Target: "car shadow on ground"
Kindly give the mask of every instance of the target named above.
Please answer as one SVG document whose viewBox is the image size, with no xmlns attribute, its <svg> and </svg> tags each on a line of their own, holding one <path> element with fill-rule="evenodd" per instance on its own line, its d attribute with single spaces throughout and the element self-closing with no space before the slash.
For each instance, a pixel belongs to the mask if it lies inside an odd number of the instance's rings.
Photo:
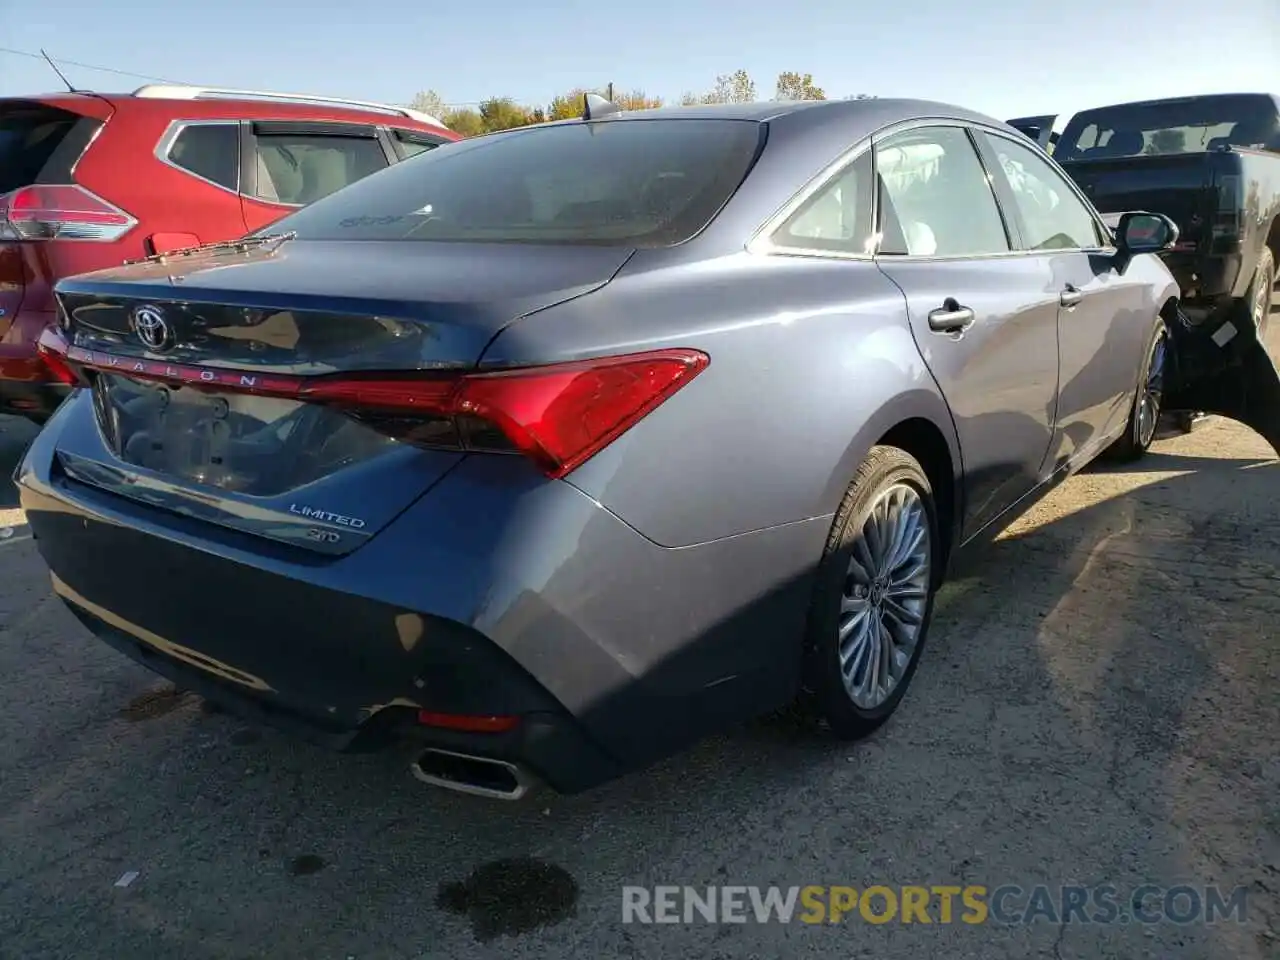
<svg viewBox="0 0 1280 960">
<path fill-rule="evenodd" d="M 1274 509 L 1280 464 L 1186 456 L 1175 441 L 1137 466 L 1078 477 L 1089 503 L 1063 517 L 1060 491 L 960 564 L 940 598 L 925 661 L 899 716 L 868 742 L 837 744 L 784 711 L 585 794 L 501 804 L 424 788 L 406 775 L 408 755 L 337 756 L 243 726 L 162 689 L 142 671 L 105 653 L 55 603 L 43 611 L 69 651 L 55 667 L 100 677 L 78 711 L 41 703 L 1 789 L 0 843 L 27 848 L 16 880 L 0 885 L 0 914 L 14 910 L 20 880 L 28 944 L 88 910 L 101 955 L 123 955 L 145 943 L 196 956 L 645 956 L 745 957 L 808 950 L 845 956 L 1060 957 L 1264 957 L 1280 922 L 1279 634 L 1280 515 Z M 622 885 L 804 884 L 1111 884 L 1121 891 L 1146 883 L 1247 886 L 1250 912 L 1244 925 L 1068 925 L 1049 919 L 1005 929 L 914 924 L 623 926 Z M 124 895 L 102 880 L 138 868 L 143 878 Z M 20 772 L 37 758 L 51 771 L 35 779 Z M 96 886 L 81 893 L 67 880 L 90 877 Z"/>
</svg>

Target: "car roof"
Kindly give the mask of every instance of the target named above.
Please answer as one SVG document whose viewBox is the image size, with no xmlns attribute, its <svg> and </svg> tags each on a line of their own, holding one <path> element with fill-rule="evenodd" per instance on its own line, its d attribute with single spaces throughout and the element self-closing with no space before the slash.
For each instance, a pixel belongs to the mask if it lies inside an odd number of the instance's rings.
<svg viewBox="0 0 1280 960">
<path fill-rule="evenodd" d="M 437 120 L 409 109 L 390 105 L 348 103 L 339 101 L 284 99 L 285 95 L 238 96 L 231 94 L 203 97 L 181 96 L 182 87 L 174 87 L 180 95 L 168 96 L 163 95 L 168 88 L 157 88 L 158 95 L 139 96 L 137 91 L 122 93 L 81 91 L 23 95 L 0 98 L 0 102 L 9 101 L 39 102 L 91 115 L 97 115 L 94 105 L 107 104 L 118 110 L 152 112 L 163 114 L 181 115 L 184 119 L 306 120 L 359 122 L 452 133 Z"/>
<path fill-rule="evenodd" d="M 1181 96 L 1137 101 L 1128 101 L 1077 111 L 1082 114 L 1114 110 L 1122 108 L 1138 108 L 1158 106 L 1168 106 L 1209 101 L 1218 101 L 1247 98 L 1252 99 L 1274 99 L 1274 95 L 1260 92 L 1236 92 Z"/>
<path fill-rule="evenodd" d="M 1004 122 L 969 109 L 941 102 L 906 98 L 868 98 L 843 100 L 770 101 L 724 104 L 676 106 L 626 112 L 606 116 L 601 122 L 653 119 L 685 119 L 708 118 L 764 122 L 787 120 L 803 125 L 828 123 L 833 121 L 850 122 L 850 134 L 862 129 L 867 133 L 891 123 L 918 118 L 944 118 L 983 123 L 1003 128 L 1007 126 Z"/>
</svg>

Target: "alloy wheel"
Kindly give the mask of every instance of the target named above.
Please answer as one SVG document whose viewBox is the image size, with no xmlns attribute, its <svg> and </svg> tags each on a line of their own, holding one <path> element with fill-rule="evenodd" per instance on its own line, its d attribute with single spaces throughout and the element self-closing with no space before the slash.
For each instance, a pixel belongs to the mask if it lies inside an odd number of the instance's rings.
<svg viewBox="0 0 1280 960">
<path fill-rule="evenodd" d="M 928 601 L 933 553 L 929 521 L 920 493 L 907 483 L 896 483 L 883 490 L 873 503 L 855 540 L 842 592 L 838 644 L 841 674 L 846 692 L 856 707 L 873 710 L 889 699 L 907 671 L 921 638 Z"/>
<path fill-rule="evenodd" d="M 1140 448 L 1148 447 L 1154 438 L 1160 415 L 1163 394 L 1166 348 L 1166 336 L 1162 332 L 1154 343 L 1147 368 L 1146 376 L 1138 406 L 1137 438 Z"/>
</svg>

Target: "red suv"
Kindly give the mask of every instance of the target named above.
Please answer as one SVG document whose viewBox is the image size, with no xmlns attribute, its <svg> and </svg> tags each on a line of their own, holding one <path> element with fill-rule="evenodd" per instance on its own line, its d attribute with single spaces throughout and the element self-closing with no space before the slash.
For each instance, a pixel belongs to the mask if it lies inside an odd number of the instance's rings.
<svg viewBox="0 0 1280 960">
<path fill-rule="evenodd" d="M 369 174 L 448 141 L 461 139 L 436 119 L 406 108 L 298 95 L 153 84 L 128 94 L 73 93 L 0 99 L 0 413 L 14 413 L 42 422 L 59 404 L 67 389 L 55 384 L 34 351 L 37 337 L 54 316 L 53 285 L 61 278 L 199 244 L 235 239 Z"/>
</svg>

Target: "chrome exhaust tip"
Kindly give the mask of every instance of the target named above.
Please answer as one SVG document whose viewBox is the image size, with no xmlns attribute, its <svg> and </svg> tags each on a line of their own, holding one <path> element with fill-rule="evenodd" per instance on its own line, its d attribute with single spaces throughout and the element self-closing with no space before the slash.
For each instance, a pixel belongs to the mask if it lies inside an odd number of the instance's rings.
<svg viewBox="0 0 1280 960">
<path fill-rule="evenodd" d="M 430 785 L 458 792 L 495 799 L 511 801 L 519 800 L 532 789 L 536 781 L 532 774 L 520 765 L 508 762 L 429 747 L 418 755 L 410 765 L 411 772 L 416 779 Z"/>
</svg>

